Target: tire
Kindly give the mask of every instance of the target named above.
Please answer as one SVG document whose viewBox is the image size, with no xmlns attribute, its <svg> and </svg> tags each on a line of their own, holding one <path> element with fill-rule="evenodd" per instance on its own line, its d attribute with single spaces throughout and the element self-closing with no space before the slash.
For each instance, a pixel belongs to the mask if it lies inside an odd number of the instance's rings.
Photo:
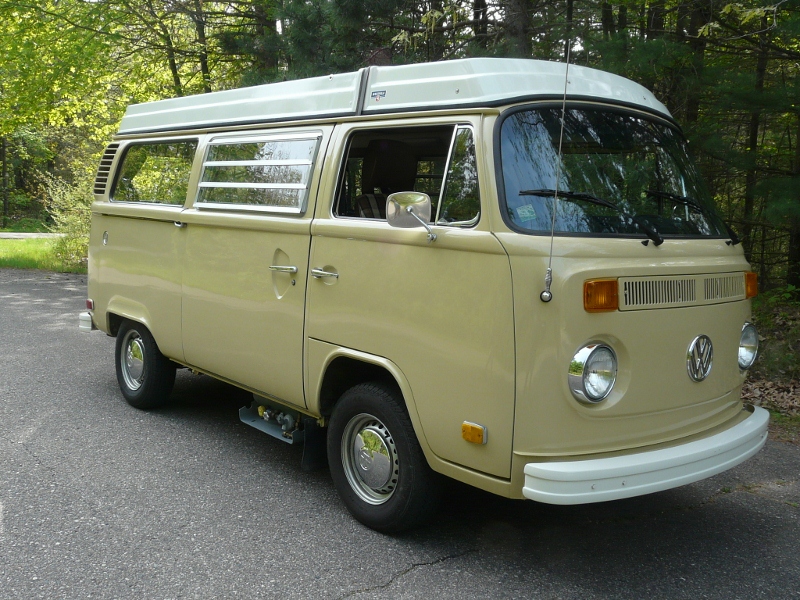
<svg viewBox="0 0 800 600">
<path fill-rule="evenodd" d="M 161 353 L 152 335 L 144 325 L 132 321 L 124 320 L 117 333 L 115 354 L 116 374 L 121 392 L 131 406 L 141 409 L 155 408 L 164 404 L 172 391 L 176 373 L 176 365 Z"/>
<path fill-rule="evenodd" d="M 335 406 L 330 421 L 327 441 L 330 472 L 338 494 L 351 514 L 367 527 L 386 533 L 397 533 L 420 525 L 435 513 L 441 493 L 441 477 L 430 469 L 420 447 L 400 394 L 393 388 L 381 383 L 366 383 L 355 386 L 343 394 Z"/>
</svg>

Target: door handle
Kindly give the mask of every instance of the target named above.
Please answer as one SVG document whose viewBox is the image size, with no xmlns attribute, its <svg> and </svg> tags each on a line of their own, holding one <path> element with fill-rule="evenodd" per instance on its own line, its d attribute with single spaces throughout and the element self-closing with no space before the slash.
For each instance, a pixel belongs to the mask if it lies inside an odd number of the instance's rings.
<svg viewBox="0 0 800 600">
<path fill-rule="evenodd" d="M 271 265 L 269 268 L 271 270 L 283 273 L 288 273 L 293 274 L 297 273 L 298 270 L 296 266 Z"/>
<path fill-rule="evenodd" d="M 174 225 L 179 228 L 183 228 L 187 226 L 187 223 L 182 222 L 178 221 L 174 221 Z"/>
<path fill-rule="evenodd" d="M 316 268 L 312 268 L 311 273 L 313 277 L 318 279 L 328 277 L 338 278 L 339 274 L 338 273 L 326 271 L 322 269 Z"/>
</svg>

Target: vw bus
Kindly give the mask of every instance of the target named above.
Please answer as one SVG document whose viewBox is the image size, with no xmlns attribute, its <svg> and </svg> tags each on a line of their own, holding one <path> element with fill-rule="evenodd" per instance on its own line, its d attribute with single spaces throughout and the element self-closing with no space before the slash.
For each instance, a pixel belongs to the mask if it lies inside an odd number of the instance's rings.
<svg viewBox="0 0 800 600">
<path fill-rule="evenodd" d="M 707 478 L 746 460 L 766 443 L 768 412 L 741 403 L 741 386 L 757 352 L 758 335 L 750 320 L 750 300 L 758 287 L 735 234 L 722 222 L 687 152 L 686 141 L 667 109 L 645 87 L 598 70 L 544 61 L 479 58 L 417 65 L 366 68 L 354 72 L 159 101 L 129 107 L 100 164 L 95 183 L 89 256 L 88 310 L 79 317 L 82 330 L 98 329 L 116 338 L 115 370 L 122 394 L 134 408 L 156 408 L 168 399 L 178 367 L 209 375 L 253 393 L 253 403 L 240 411 L 242 421 L 286 443 L 303 443 L 306 467 L 326 454 L 334 485 L 348 510 L 365 525 L 388 533 L 412 527 L 432 514 L 446 476 L 502 496 L 558 504 L 590 503 L 648 494 Z"/>
</svg>

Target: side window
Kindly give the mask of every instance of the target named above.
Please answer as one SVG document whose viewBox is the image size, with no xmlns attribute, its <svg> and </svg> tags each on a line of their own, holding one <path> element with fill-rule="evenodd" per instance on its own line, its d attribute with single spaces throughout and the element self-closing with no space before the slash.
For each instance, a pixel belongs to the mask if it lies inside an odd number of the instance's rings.
<svg viewBox="0 0 800 600">
<path fill-rule="evenodd" d="M 192 165 L 197 145 L 197 140 L 142 143 L 131 144 L 127 147 L 118 171 L 116 182 L 111 194 L 112 201 L 127 202 L 138 202 L 181 205 L 185 202 Z"/>
<path fill-rule="evenodd" d="M 459 127 L 456 132 L 451 156 L 447 171 L 442 198 L 436 214 L 436 224 L 460 227 L 470 227 L 476 224 L 480 216 L 480 201 L 474 140 L 471 128 Z"/>
<path fill-rule="evenodd" d="M 315 133 L 288 137 L 267 137 L 259 139 L 221 139 L 212 141 L 207 151 L 195 206 L 214 208 L 244 208 L 274 212 L 302 213 L 305 209 L 310 181 L 321 135 Z"/>
<path fill-rule="evenodd" d="M 454 125 L 373 129 L 358 131 L 352 134 L 348 142 L 346 157 L 341 170 L 334 211 L 334 216 L 379 219 L 386 219 L 386 200 L 390 194 L 403 191 L 418 191 L 428 193 L 432 202 L 432 215 L 435 213 L 441 189 L 445 165 L 453 138 Z"/>
</svg>

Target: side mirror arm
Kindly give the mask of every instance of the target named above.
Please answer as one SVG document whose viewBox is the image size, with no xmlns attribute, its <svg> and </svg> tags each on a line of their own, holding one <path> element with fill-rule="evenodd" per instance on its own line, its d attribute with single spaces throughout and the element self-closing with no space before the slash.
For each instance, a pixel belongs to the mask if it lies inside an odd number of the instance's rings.
<svg viewBox="0 0 800 600">
<path fill-rule="evenodd" d="M 430 226 L 414 212 L 412 206 L 407 206 L 405 210 L 419 222 L 426 229 L 427 233 L 427 238 L 429 243 L 435 241 L 437 238 L 437 234 L 433 232 Z"/>
</svg>

